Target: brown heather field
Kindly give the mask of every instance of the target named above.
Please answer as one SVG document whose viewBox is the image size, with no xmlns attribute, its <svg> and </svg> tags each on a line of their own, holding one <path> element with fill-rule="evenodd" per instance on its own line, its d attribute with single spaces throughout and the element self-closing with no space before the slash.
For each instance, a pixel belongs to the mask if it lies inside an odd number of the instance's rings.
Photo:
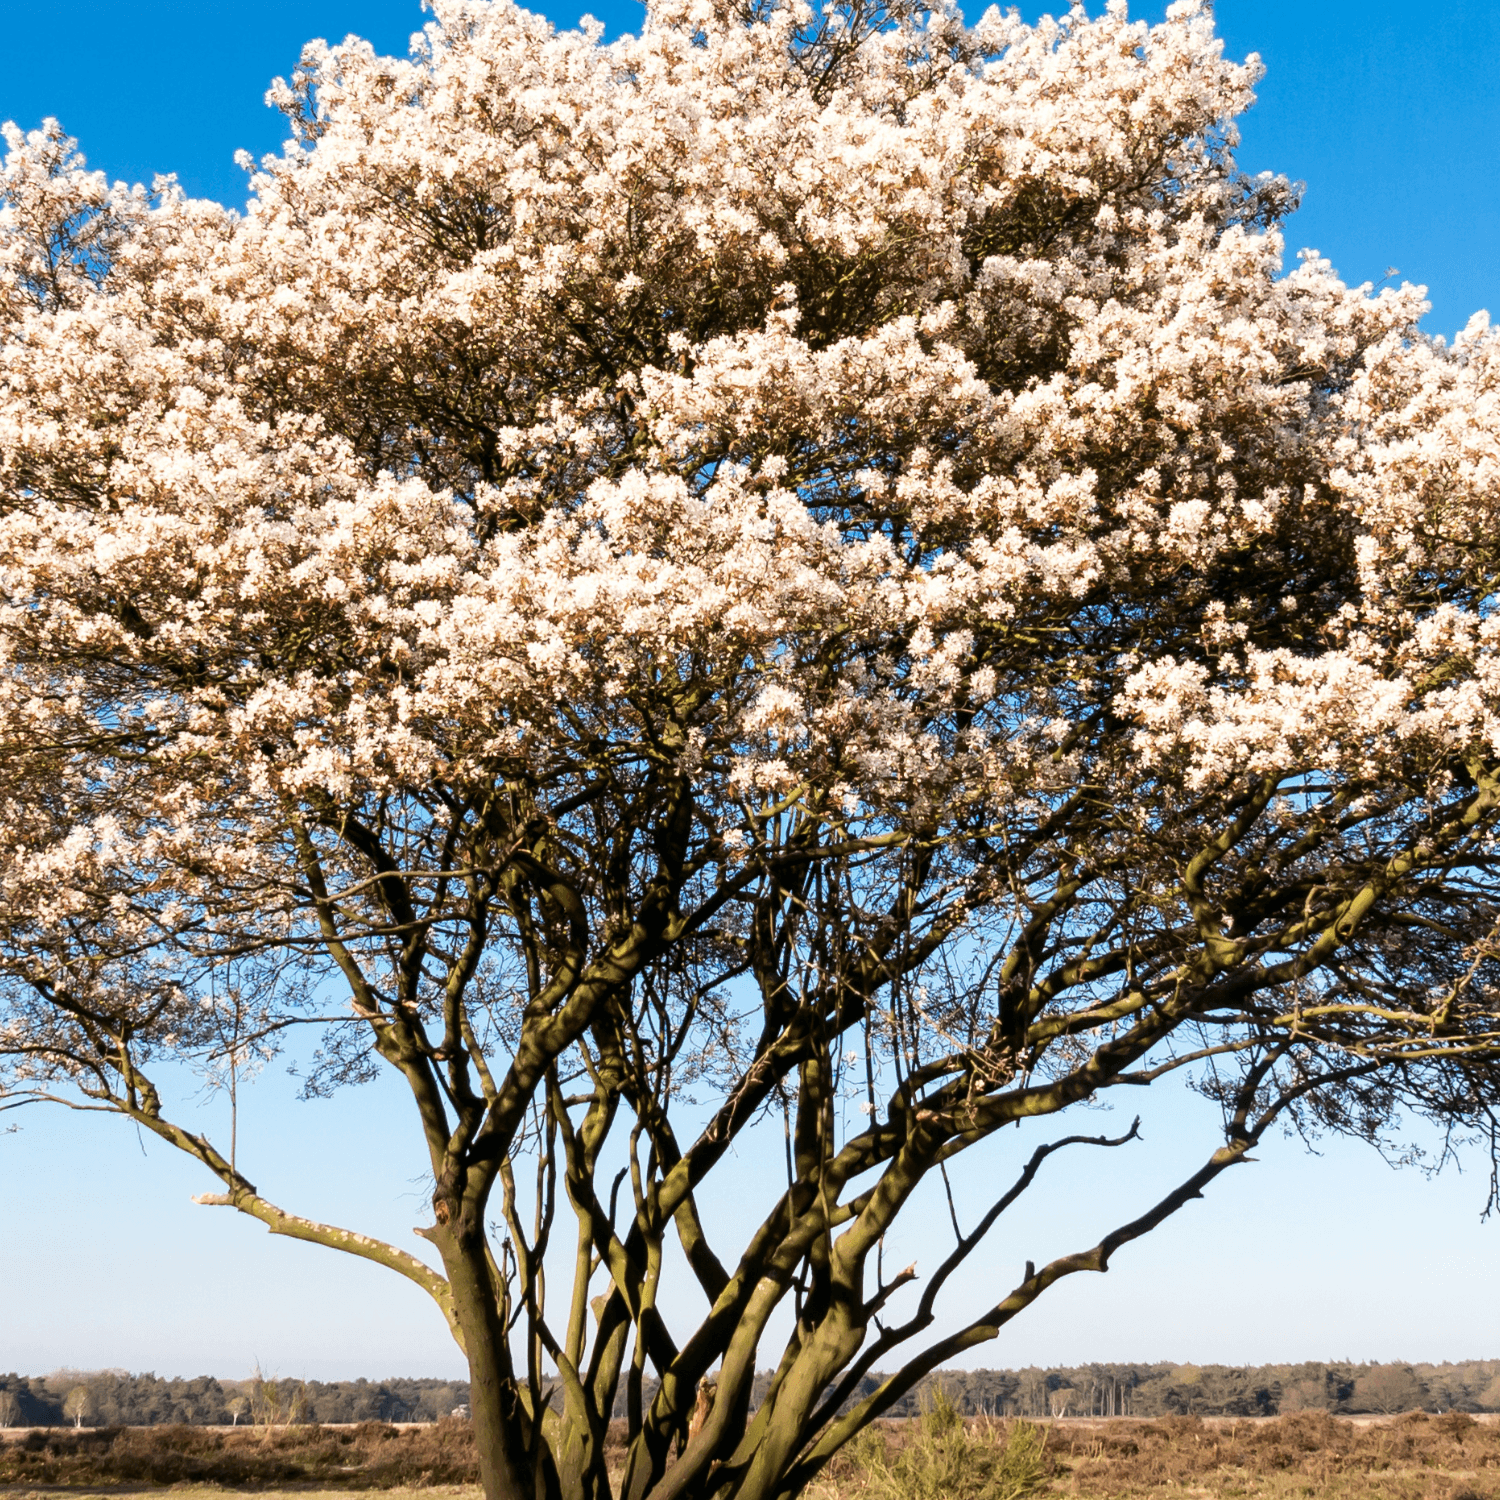
<svg viewBox="0 0 1500 1500">
<path fill-rule="evenodd" d="M 921 1420 L 884 1423 L 810 1487 L 805 1500 L 1180 1500 L 1500 1500 L 1500 1424 L 1476 1422 L 1463 1414 L 1405 1416 L 1361 1424 L 1315 1412 L 1262 1420 L 1172 1418 L 1032 1423 L 958 1419 L 940 1405 Z M 350 1490 L 382 1489 L 390 1500 L 476 1500 L 472 1447 L 466 1423 L 400 1429 L 372 1422 L 355 1428 L 39 1430 L 13 1437 L 0 1448 L 0 1495 L 81 1498 L 171 1488 L 175 1500 L 221 1500 L 230 1491 L 295 1493 L 299 1500 L 346 1499 Z"/>
<path fill-rule="evenodd" d="M 81 1495 L 186 1485 L 266 1491 L 431 1489 L 440 1486 L 474 1487 L 477 1476 L 471 1430 L 468 1423 L 451 1419 L 428 1425 L 398 1427 L 374 1422 L 348 1427 L 303 1426 L 216 1428 L 182 1426 L 87 1429 L 33 1429 L 0 1447 L 0 1494 L 65 1489 Z"/>
<path fill-rule="evenodd" d="M 1500 1425 L 1478 1422 L 1462 1413 L 1433 1417 L 1420 1413 L 1374 1422 L 1354 1422 L 1317 1412 L 1267 1419 L 1202 1419 L 1191 1418 L 1076 1420 L 1036 1424 L 968 1420 L 961 1441 L 935 1439 L 925 1421 L 887 1424 L 884 1455 L 856 1451 L 810 1490 L 807 1500 L 977 1500 L 1018 1500 L 1025 1495 L 1071 1500 L 1293 1500 L 1293 1496 L 1335 1500 L 1500 1500 Z M 1014 1449 L 1016 1428 L 1030 1429 L 1036 1440 L 1035 1463 L 1004 1464 L 1006 1447 Z M 1002 1456 L 988 1480 L 954 1453 L 987 1447 Z"/>
</svg>

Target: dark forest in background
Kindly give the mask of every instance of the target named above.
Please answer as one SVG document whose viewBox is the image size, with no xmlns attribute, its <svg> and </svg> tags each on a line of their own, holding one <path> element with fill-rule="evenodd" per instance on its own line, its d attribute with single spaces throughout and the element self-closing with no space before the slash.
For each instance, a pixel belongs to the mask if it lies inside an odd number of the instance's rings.
<svg viewBox="0 0 1500 1500">
<path fill-rule="evenodd" d="M 1433 1364 L 1309 1363 L 1245 1367 L 1164 1363 L 940 1372 L 935 1378 L 964 1413 L 1032 1416 L 1132 1415 L 1268 1416 L 1304 1410 L 1325 1410 L 1336 1414 L 1391 1413 L 1413 1410 L 1500 1411 L 1499 1359 Z M 453 1414 L 468 1403 L 468 1382 L 405 1378 L 328 1382 L 253 1377 L 239 1381 L 212 1378 L 163 1379 L 151 1374 L 64 1370 L 43 1377 L 0 1376 L 0 1426 L 216 1425 L 281 1423 L 430 1422 Z M 920 1388 L 893 1411 L 894 1416 L 915 1415 L 927 1397 Z"/>
</svg>

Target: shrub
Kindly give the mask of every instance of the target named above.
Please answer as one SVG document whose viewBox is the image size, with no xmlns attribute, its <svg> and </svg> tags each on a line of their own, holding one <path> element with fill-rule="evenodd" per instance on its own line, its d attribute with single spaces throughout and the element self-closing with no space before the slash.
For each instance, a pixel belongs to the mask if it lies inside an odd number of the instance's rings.
<svg viewBox="0 0 1500 1500">
<path fill-rule="evenodd" d="M 869 1429 L 857 1440 L 853 1453 L 854 1483 L 863 1500 L 1019 1500 L 1040 1487 L 1047 1475 L 1046 1434 L 1042 1428 L 1027 1422 L 966 1424 L 945 1390 L 935 1389 L 911 1439 L 889 1460 L 882 1431 Z"/>
</svg>

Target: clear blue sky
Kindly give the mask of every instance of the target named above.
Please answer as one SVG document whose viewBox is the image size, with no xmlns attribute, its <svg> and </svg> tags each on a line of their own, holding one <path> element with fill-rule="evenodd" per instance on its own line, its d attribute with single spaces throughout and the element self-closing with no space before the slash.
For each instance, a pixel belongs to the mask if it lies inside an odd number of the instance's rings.
<svg viewBox="0 0 1500 1500">
<path fill-rule="evenodd" d="M 322 1250 L 270 1239 L 255 1225 L 187 1202 L 211 1183 L 116 1121 L 28 1111 L 18 1132 L 0 1136 L 0 1371 L 109 1366 L 242 1377 L 254 1359 L 285 1375 L 462 1374 L 462 1363 L 435 1312 L 405 1282 Z M 1320 1158 L 1278 1141 L 1154 1237 L 1122 1253 L 1110 1274 L 1060 1289 L 972 1362 L 997 1365 L 1131 1358 L 1253 1362 L 1289 1359 L 1500 1357 L 1500 1223 L 1481 1227 L 1482 1169 L 1429 1181 L 1415 1171 L 1393 1172 L 1365 1148 L 1335 1143 Z M 1305 206 L 1289 227 L 1291 247 L 1316 246 L 1352 281 L 1380 279 L 1389 265 L 1431 289 L 1431 330 L 1450 334 L 1481 306 L 1500 314 L 1500 13 L 1495 1 L 1219 0 L 1218 22 L 1232 56 L 1259 50 L 1269 70 L 1243 132 L 1242 165 L 1305 180 Z M 0 0 L 0 116 L 33 128 L 45 114 L 59 117 L 97 167 L 132 181 L 175 170 L 189 191 L 240 203 L 245 190 L 232 153 L 275 150 L 283 132 L 260 100 L 272 75 L 289 73 L 304 39 L 358 34 L 399 53 L 424 16 L 409 0 L 264 0 L 251 4 L 76 0 L 65 8 Z M 400 1094 L 381 1084 L 323 1103 L 295 1105 L 286 1078 L 273 1072 L 251 1096 L 240 1127 L 243 1157 L 264 1191 L 290 1208 L 416 1245 L 410 1226 L 424 1219 L 418 1158 Z M 1022 1262 L 1086 1244 L 1212 1147 L 1213 1118 L 1195 1101 L 1171 1094 L 1147 1102 L 1145 1149 L 1096 1161 L 1085 1178 L 1059 1171 L 969 1277 L 975 1299 L 1015 1280 Z M 589 6 L 615 32 L 633 28 L 641 11 L 632 1 Z M 931 1264 L 943 1247 L 916 1235 L 894 1255 Z M 567 26 L 581 13 L 565 0 L 547 13 Z M 747 1150 L 737 1188 L 762 1170 Z"/>
</svg>

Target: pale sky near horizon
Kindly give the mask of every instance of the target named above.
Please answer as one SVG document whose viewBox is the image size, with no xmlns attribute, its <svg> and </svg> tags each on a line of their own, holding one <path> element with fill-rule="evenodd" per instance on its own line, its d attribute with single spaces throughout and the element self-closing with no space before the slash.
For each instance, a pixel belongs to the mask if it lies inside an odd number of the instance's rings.
<svg viewBox="0 0 1500 1500">
<path fill-rule="evenodd" d="M 464 1364 L 432 1306 L 398 1277 L 316 1248 L 274 1239 L 228 1211 L 193 1207 L 189 1195 L 213 1188 L 202 1172 L 115 1120 L 28 1109 L 0 1142 L 0 1371 L 43 1372 L 61 1366 L 244 1376 L 254 1361 L 279 1374 L 323 1379 L 404 1374 L 462 1375 Z M 1481 1225 L 1485 1163 L 1430 1180 L 1417 1170 L 1393 1171 L 1366 1147 L 1335 1141 L 1319 1157 L 1278 1139 L 1154 1235 L 1121 1252 L 1107 1277 L 1073 1278 L 967 1362 L 994 1366 L 1161 1359 L 1240 1363 L 1308 1359 L 1446 1359 L 1500 1357 L 1500 1222 Z M 1451 335 L 1479 307 L 1500 313 L 1500 14 L 1493 0 L 1433 0 L 1419 8 L 1389 0 L 1218 0 L 1218 20 L 1230 56 L 1260 51 L 1269 71 L 1243 127 L 1242 165 L 1306 181 L 1305 205 L 1288 227 L 1289 248 L 1318 247 L 1349 281 L 1379 280 L 1389 267 L 1431 289 L 1430 330 Z M 55 114 L 97 167 L 132 181 L 175 170 L 190 191 L 238 204 L 245 192 L 232 152 L 275 150 L 281 122 L 259 102 L 271 75 L 289 72 L 304 39 L 355 32 L 394 52 L 424 20 L 415 0 L 271 0 L 252 6 L 181 0 L 78 0 L 66 10 L 0 0 L 0 115 L 29 128 Z M 250 1095 L 241 1119 L 242 1156 L 261 1189 L 285 1207 L 417 1246 L 410 1227 L 423 1219 L 422 1166 L 399 1092 L 380 1083 L 327 1102 L 295 1103 L 293 1083 L 274 1068 Z M 1061 1168 L 1038 1186 L 1025 1212 L 990 1242 L 951 1300 L 989 1301 L 1018 1279 L 1022 1262 L 1085 1246 L 1190 1170 L 1215 1144 L 1215 1113 L 1181 1092 L 1134 1091 L 1108 1115 L 1083 1116 L 1087 1129 L 1122 1128 L 1136 1107 L 1145 1115 L 1143 1144 Z M 961 1205 L 985 1196 L 1049 1132 L 1010 1132 L 958 1187 Z M 780 1134 L 765 1153 L 746 1148 L 721 1211 L 731 1215 L 780 1170 Z M 891 1258 L 931 1264 L 945 1252 L 946 1210 L 937 1202 Z M 636 25 L 638 6 L 590 4 L 613 33 Z M 586 7 L 558 0 L 546 12 L 566 26 Z M 215 1100 L 194 1118 L 217 1122 Z"/>
</svg>

